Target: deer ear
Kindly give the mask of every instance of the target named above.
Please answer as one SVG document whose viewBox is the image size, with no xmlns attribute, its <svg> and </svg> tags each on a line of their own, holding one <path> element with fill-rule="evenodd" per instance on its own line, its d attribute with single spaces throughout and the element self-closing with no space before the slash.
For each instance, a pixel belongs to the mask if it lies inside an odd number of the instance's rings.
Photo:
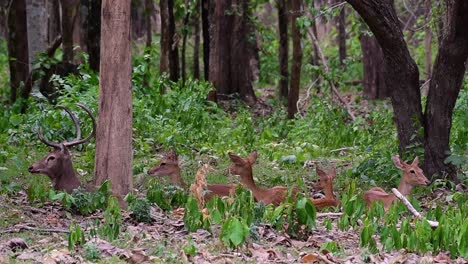
<svg viewBox="0 0 468 264">
<path fill-rule="evenodd" d="M 319 178 L 323 178 L 327 177 L 327 174 L 322 170 L 317 167 L 316 170 L 316 172 L 319 177 Z"/>
<path fill-rule="evenodd" d="M 336 170 L 333 166 L 329 172 L 329 176 L 333 179 L 336 178 Z"/>
<path fill-rule="evenodd" d="M 412 163 L 412 166 L 418 166 L 419 162 L 419 160 L 418 156 L 416 156 Z"/>
<path fill-rule="evenodd" d="M 248 159 L 251 164 L 254 164 L 256 162 L 258 155 L 257 151 L 255 151 L 257 150 L 253 151 L 249 154 Z"/>
<path fill-rule="evenodd" d="M 399 155 L 396 155 L 392 157 L 393 162 L 396 167 L 400 169 L 404 169 L 404 162 L 400 159 Z"/>
<path fill-rule="evenodd" d="M 231 153 L 228 153 L 229 157 L 233 163 L 242 165 L 243 163 L 244 165 L 244 160 L 239 156 L 235 154 Z"/>
</svg>

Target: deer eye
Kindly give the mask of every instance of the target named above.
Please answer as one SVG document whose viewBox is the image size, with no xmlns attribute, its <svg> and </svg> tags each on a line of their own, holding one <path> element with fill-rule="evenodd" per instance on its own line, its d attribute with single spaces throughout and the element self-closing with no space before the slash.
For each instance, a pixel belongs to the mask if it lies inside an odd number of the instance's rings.
<svg viewBox="0 0 468 264">
<path fill-rule="evenodd" d="M 165 166 L 167 164 L 163 162 L 163 163 L 160 164 L 160 166 Z"/>
<path fill-rule="evenodd" d="M 51 161 L 55 160 L 55 157 L 53 156 L 51 156 L 47 158 L 47 161 Z"/>
<path fill-rule="evenodd" d="M 416 172 L 414 170 L 410 170 L 410 173 L 414 174 Z"/>
</svg>

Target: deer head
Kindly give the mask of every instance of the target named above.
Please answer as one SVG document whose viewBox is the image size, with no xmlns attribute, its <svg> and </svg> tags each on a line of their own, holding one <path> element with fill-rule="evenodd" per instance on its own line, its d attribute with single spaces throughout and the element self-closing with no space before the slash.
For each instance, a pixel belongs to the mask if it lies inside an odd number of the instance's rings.
<svg viewBox="0 0 468 264">
<path fill-rule="evenodd" d="M 181 185 L 184 189 L 186 185 L 182 178 L 180 174 L 180 169 L 178 161 L 178 156 L 174 150 L 170 150 L 168 153 L 164 153 L 163 157 L 159 163 L 148 171 L 148 175 L 155 176 L 171 176 L 171 182 L 175 185 Z"/>
<path fill-rule="evenodd" d="M 336 172 L 335 168 L 332 168 L 327 175 L 327 173 L 317 167 L 316 170 L 317 175 L 319 176 L 319 180 L 314 184 L 314 189 L 319 190 L 325 190 L 328 188 L 326 187 L 332 186 L 333 180 L 334 180 L 336 176 Z"/>
<path fill-rule="evenodd" d="M 408 195 L 412 188 L 418 186 L 425 186 L 430 184 L 430 182 L 425 176 L 422 169 L 419 166 L 419 160 L 417 156 L 411 164 L 406 163 L 400 159 L 399 154 L 392 157 L 395 166 L 400 169 L 403 173 L 400 183 L 399 188 L 400 192 L 405 195 Z"/>
<path fill-rule="evenodd" d="M 73 121 L 75 126 L 77 135 L 75 139 L 71 141 L 67 141 L 60 143 L 53 142 L 46 139 L 43 134 L 41 129 L 38 130 L 38 136 L 41 141 L 52 148 L 50 152 L 45 156 L 31 165 L 28 169 L 29 172 L 35 174 L 43 174 L 48 176 L 53 183 L 54 189 L 59 190 L 64 190 L 70 193 L 74 189 L 80 187 L 80 182 L 76 176 L 72 162 L 70 153 L 68 148 L 70 147 L 88 142 L 95 134 L 96 123 L 91 111 L 85 106 L 81 104 L 76 104 L 81 108 L 89 115 L 93 123 L 92 132 L 85 139 L 81 139 L 81 130 L 78 118 L 76 116 L 72 111 L 64 106 L 58 106 L 56 107 L 65 110 Z"/>
<path fill-rule="evenodd" d="M 257 151 L 254 151 L 250 153 L 248 157 L 244 158 L 232 153 L 228 153 L 229 157 L 230 158 L 232 163 L 231 164 L 228 168 L 229 174 L 234 175 L 239 175 L 241 178 L 241 182 L 247 186 L 254 185 L 252 173 L 252 166 L 255 162 L 257 158 Z"/>
</svg>

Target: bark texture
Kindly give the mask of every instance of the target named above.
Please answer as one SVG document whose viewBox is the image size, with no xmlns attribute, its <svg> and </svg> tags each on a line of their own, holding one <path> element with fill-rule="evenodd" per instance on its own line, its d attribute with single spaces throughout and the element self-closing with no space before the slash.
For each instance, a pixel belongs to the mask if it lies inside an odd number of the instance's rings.
<svg viewBox="0 0 468 264">
<path fill-rule="evenodd" d="M 122 0 L 102 0 L 102 25 L 101 36 L 102 36 L 99 101 L 97 130 L 96 137 L 95 172 L 95 184 L 100 184 L 108 177 L 111 181 L 113 194 L 121 198 L 129 192 L 132 188 L 132 97 L 131 74 L 131 62 L 130 1 Z"/>
<path fill-rule="evenodd" d="M 25 0 L 16 0 L 11 3 L 8 15 L 8 37 L 7 42 L 9 57 L 10 79 L 10 86 L 11 90 L 10 97 L 10 102 L 13 103 L 16 101 L 21 82 L 25 82 L 28 77 L 29 73 L 28 40 L 26 14 L 26 4 Z"/>
<path fill-rule="evenodd" d="M 228 0 L 226 1 L 218 1 L 210 3 L 212 12 L 210 15 L 211 22 L 210 65 L 209 79 L 217 89 L 218 97 L 222 97 L 227 95 L 238 94 L 247 104 L 252 104 L 256 102 L 256 98 L 252 86 L 252 74 L 250 64 L 253 52 L 252 43 L 248 43 L 252 41 L 252 26 L 249 21 L 248 0 Z"/>
<path fill-rule="evenodd" d="M 62 36 L 63 54 L 63 61 L 70 63 L 73 61 L 73 42 L 74 20 L 76 16 L 77 9 L 79 2 L 78 0 L 60 0 L 61 6 L 62 17 L 61 22 Z"/>
<path fill-rule="evenodd" d="M 174 0 L 160 0 L 161 16 L 161 44 L 160 67 L 160 74 L 168 73 L 170 80 L 177 81 L 179 77 L 179 65 L 178 46 L 178 41 L 175 29 L 175 20 L 173 10 L 174 4 Z"/>
<path fill-rule="evenodd" d="M 27 27 L 28 49 L 30 68 L 32 63 L 36 60 L 38 53 L 45 51 L 47 46 L 47 27 L 43 25 L 47 25 L 46 9 L 45 0 L 26 0 Z M 37 86 L 32 89 L 37 91 Z"/>
<path fill-rule="evenodd" d="M 291 0 L 291 27 L 292 31 L 293 53 L 293 57 L 291 71 L 291 79 L 288 100 L 288 118 L 292 119 L 297 112 L 297 103 L 299 96 L 300 81 L 302 62 L 302 58 L 301 35 L 300 30 L 297 24 L 297 19 L 299 16 L 301 8 L 301 0 Z"/>
<path fill-rule="evenodd" d="M 102 0 L 85 0 L 86 5 L 84 5 L 87 10 L 86 25 L 86 39 L 85 39 L 88 55 L 89 53 L 89 60 L 90 68 L 94 70 L 95 72 L 99 72 L 100 62 L 100 50 L 101 28 L 101 8 Z"/>
<path fill-rule="evenodd" d="M 364 95 L 370 98 L 375 99 L 382 99 L 390 96 L 390 92 L 387 88 L 385 81 L 385 63 L 382 51 L 375 37 L 362 34 L 360 37 L 360 40 L 362 52 L 363 72 L 363 79 Z"/>
<path fill-rule="evenodd" d="M 204 75 L 204 79 L 209 81 L 210 57 L 210 20 L 209 16 L 210 4 L 210 0 L 200 0 L 201 2 L 202 27 L 203 41 L 203 49 Z"/>
<path fill-rule="evenodd" d="M 342 6 L 338 19 L 338 35 L 339 51 L 339 55 L 340 65 L 343 67 L 345 64 L 345 60 L 347 56 L 346 45 L 346 6 Z"/>
<path fill-rule="evenodd" d="M 196 79 L 200 79 L 200 70 L 199 61 L 200 39 L 200 20 L 201 4 L 201 0 L 197 0 L 196 6 L 196 10 L 193 16 L 194 34 L 194 45 L 193 66 L 193 78 Z"/>
<path fill-rule="evenodd" d="M 279 97 L 283 102 L 287 102 L 288 94 L 289 73 L 288 68 L 288 49 L 288 16 L 287 9 L 286 0 L 277 0 L 278 20 L 279 42 L 279 61 L 280 71 L 279 92 Z"/>
<path fill-rule="evenodd" d="M 468 1 L 460 0 L 449 0 L 447 3 L 447 17 L 445 30 L 438 52 L 435 62 L 428 94 L 425 115 L 425 134 L 426 138 L 424 170 L 429 177 L 437 173 L 441 176 L 449 175 L 452 180 L 456 180 L 456 172 L 454 166 L 443 163 L 450 152 L 449 142 L 453 111 L 462 83 L 466 68 L 465 63 L 468 57 Z"/>
</svg>

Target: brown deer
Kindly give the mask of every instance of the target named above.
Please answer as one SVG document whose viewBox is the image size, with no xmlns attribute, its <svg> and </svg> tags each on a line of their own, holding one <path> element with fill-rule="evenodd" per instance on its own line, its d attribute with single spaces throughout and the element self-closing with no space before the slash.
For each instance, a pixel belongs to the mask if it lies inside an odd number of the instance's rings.
<svg viewBox="0 0 468 264">
<path fill-rule="evenodd" d="M 182 188 L 186 188 L 186 184 L 181 176 L 180 171 L 178 160 L 178 156 L 173 149 L 167 153 L 164 154 L 163 158 L 160 163 L 148 171 L 148 174 L 152 176 L 170 176 L 172 184 L 181 186 Z M 206 193 L 204 199 L 208 200 L 214 196 L 218 196 L 222 197 L 230 195 L 231 190 L 235 188 L 235 185 L 231 184 L 212 184 L 207 186 Z"/>
<path fill-rule="evenodd" d="M 61 190 L 71 192 L 80 186 L 80 182 L 76 175 L 71 158 L 71 155 L 69 149 L 70 147 L 88 142 L 95 134 L 96 123 L 91 111 L 85 106 L 79 103 L 76 105 L 86 111 L 92 121 L 93 125 L 91 133 L 85 138 L 81 140 L 81 130 L 78 118 L 76 116 L 71 110 L 64 106 L 58 106 L 56 107 L 65 110 L 73 121 L 76 129 L 76 138 L 71 141 L 67 141 L 60 143 L 51 142 L 44 137 L 41 129 L 38 130 L 38 137 L 43 143 L 53 148 L 48 154 L 41 159 L 37 161 L 28 168 L 28 172 L 35 174 L 46 174 L 51 180 L 55 190 Z"/>
<path fill-rule="evenodd" d="M 336 172 L 335 167 L 331 169 L 328 174 L 322 170 L 316 167 L 316 172 L 319 177 L 319 181 L 314 185 L 314 189 L 319 190 L 324 190 L 325 198 L 310 199 L 317 209 L 320 209 L 326 207 L 333 207 L 337 206 L 341 203 L 335 196 L 333 190 L 333 181 L 336 177 Z"/>
<path fill-rule="evenodd" d="M 237 155 L 232 153 L 228 153 L 229 156 L 232 162 L 228 169 L 230 174 L 235 175 L 239 175 L 241 179 L 241 184 L 246 188 L 252 191 L 255 201 L 260 202 L 267 204 L 271 204 L 278 205 L 284 201 L 288 193 L 288 187 L 280 186 L 276 186 L 272 188 L 268 189 L 264 189 L 257 186 L 254 181 L 253 176 L 252 170 L 252 166 L 255 162 L 257 158 L 257 151 L 252 151 L 247 158 L 243 158 Z M 295 197 L 297 192 L 297 188 L 293 188 L 293 197 Z"/>
<path fill-rule="evenodd" d="M 405 196 L 409 195 L 414 187 L 419 186 L 426 186 L 430 184 L 430 182 L 424 175 L 422 169 L 418 166 L 419 160 L 417 156 L 412 163 L 408 164 L 401 160 L 399 156 L 396 155 L 392 157 L 395 166 L 400 169 L 403 173 L 398 189 L 399 192 Z M 374 187 L 364 193 L 364 199 L 368 207 L 375 201 L 382 201 L 384 205 L 384 209 L 387 211 L 394 200 L 396 200 L 396 196 L 392 193 L 390 194 L 386 192 L 380 187 Z"/>
</svg>

